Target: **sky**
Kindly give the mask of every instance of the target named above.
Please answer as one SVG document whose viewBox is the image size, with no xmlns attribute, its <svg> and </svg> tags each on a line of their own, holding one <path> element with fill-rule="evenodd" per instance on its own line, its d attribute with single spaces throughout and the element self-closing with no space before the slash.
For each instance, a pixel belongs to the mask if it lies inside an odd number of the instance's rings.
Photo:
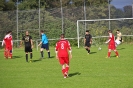
<svg viewBox="0 0 133 88">
<path fill-rule="evenodd" d="M 111 4 L 115 6 L 117 8 L 122 8 L 127 5 L 132 5 L 133 4 L 133 0 L 112 0 Z"/>
</svg>

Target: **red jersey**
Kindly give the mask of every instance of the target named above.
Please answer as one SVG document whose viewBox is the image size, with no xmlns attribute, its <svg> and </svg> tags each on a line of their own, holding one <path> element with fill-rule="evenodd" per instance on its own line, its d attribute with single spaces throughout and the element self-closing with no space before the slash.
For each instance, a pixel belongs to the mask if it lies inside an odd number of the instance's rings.
<svg viewBox="0 0 133 88">
<path fill-rule="evenodd" d="M 71 50 L 71 47 L 69 41 L 64 39 L 59 40 L 56 44 L 55 50 L 58 52 L 58 57 L 68 57 L 69 56 L 68 51 L 69 50 Z"/>
<path fill-rule="evenodd" d="M 115 38 L 113 34 L 111 33 L 109 33 L 109 44 L 113 45 L 114 43 L 115 45 Z"/>
<path fill-rule="evenodd" d="M 9 34 L 7 34 L 4 38 L 4 42 L 6 46 L 12 46 L 13 44 L 12 40 L 12 36 Z"/>
<path fill-rule="evenodd" d="M 116 49 L 115 42 L 115 38 L 113 34 L 111 33 L 109 33 L 109 40 L 106 42 L 109 42 L 108 49 L 115 50 Z"/>
</svg>

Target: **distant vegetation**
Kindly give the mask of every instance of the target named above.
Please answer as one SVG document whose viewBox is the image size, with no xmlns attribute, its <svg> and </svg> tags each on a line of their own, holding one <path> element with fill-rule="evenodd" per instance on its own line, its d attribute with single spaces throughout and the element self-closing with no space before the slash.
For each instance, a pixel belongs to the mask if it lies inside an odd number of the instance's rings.
<svg viewBox="0 0 133 88">
<path fill-rule="evenodd" d="M 60 33 L 62 33 L 62 20 L 61 11 L 60 0 L 40 0 L 40 28 L 41 30 L 45 30 L 46 35 L 47 33 L 48 38 L 53 39 L 59 38 Z M 40 39 L 39 30 L 39 4 L 38 0 L 18 0 L 18 28 L 19 30 L 18 35 L 18 39 L 21 39 L 24 34 L 25 30 L 29 30 L 31 35 L 32 35 L 34 40 L 39 39 Z M 77 28 L 76 24 L 77 20 L 84 20 L 84 10 L 83 6 L 84 4 L 83 0 L 72 0 L 72 4 L 70 2 L 71 0 L 62 0 L 63 16 L 64 25 L 63 26 L 63 30 L 67 38 L 76 38 L 77 36 Z M 6 32 L 6 31 L 11 30 L 13 31 L 13 37 L 15 41 L 17 38 L 17 26 L 16 22 L 17 18 L 16 13 L 17 0 L 9 0 L 7 3 L 5 0 L 1 0 L 0 3 L 0 15 L 1 13 L 0 22 L 0 40 L 2 40 Z M 86 18 L 87 20 L 92 19 L 108 19 L 109 15 L 108 10 L 108 0 L 94 0 L 86 0 Z M 133 33 L 133 20 L 123 20 L 121 21 L 111 21 L 111 31 L 112 29 L 115 34 L 115 30 L 119 29 L 123 34 L 128 35 L 132 35 Z M 108 30 L 108 21 L 102 21 L 100 22 L 87 22 L 87 24 L 86 28 L 90 30 L 93 36 L 99 36 L 106 35 L 106 30 Z M 109 5 L 111 6 L 111 18 L 131 18 L 132 16 L 132 7 L 130 6 L 124 6 L 123 10 L 115 8 L 113 5 Z M 84 22 L 80 23 L 80 28 L 81 36 L 83 36 L 85 31 L 84 26 Z M 74 42 L 73 45 L 76 45 L 76 42 Z"/>
</svg>

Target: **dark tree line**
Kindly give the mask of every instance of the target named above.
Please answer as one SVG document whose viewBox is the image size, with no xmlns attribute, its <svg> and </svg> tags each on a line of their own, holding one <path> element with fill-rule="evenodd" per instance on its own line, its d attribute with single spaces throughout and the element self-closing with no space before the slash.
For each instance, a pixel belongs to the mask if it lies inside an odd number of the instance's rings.
<svg viewBox="0 0 133 88">
<path fill-rule="evenodd" d="M 33 30 L 39 28 L 39 22 L 38 18 L 39 8 L 39 0 L 17 0 L 8 0 L 10 1 L 4 0 L 0 0 L 0 15 L 1 13 L 0 22 L 0 33 L 1 31 L 0 39 L 2 39 L 4 35 L 7 30 L 13 30 L 13 35 L 15 40 L 17 39 L 16 36 L 16 32 L 17 27 L 16 22 L 16 7 L 18 4 L 18 18 L 19 38 L 20 40 L 23 35 L 25 30 L 29 30 L 33 37 L 36 39 L 40 38 L 38 30 Z M 45 29 L 49 38 L 57 38 L 60 33 L 62 32 L 62 20 L 61 11 L 60 6 L 61 8 L 60 0 L 40 0 L 40 29 Z M 73 38 L 77 36 L 76 31 L 77 26 L 76 25 L 76 21 L 79 20 L 84 20 L 84 7 L 83 9 L 84 4 L 84 0 L 62 0 L 63 13 L 64 19 L 64 32 L 66 33 L 66 37 L 68 37 Z M 92 19 L 108 19 L 109 15 L 108 6 L 108 0 L 85 0 L 86 2 L 86 18 L 87 20 Z M 104 35 L 105 32 L 108 28 L 108 22 L 106 21 L 107 22 L 101 21 L 103 22 L 95 22 L 87 23 L 87 28 L 90 29 L 93 35 L 93 36 Z M 130 6 L 126 6 L 122 8 L 124 9 L 118 9 L 114 6 L 112 5 L 110 6 L 111 10 L 111 19 L 114 18 L 128 18 L 132 17 L 132 7 Z M 112 21 L 111 24 L 111 28 L 112 30 L 121 29 L 124 34 L 132 34 L 133 22 L 132 20 L 124 20 L 126 21 L 122 21 L 116 22 L 118 21 Z M 84 25 L 84 21 L 80 26 L 82 28 Z M 84 28 L 82 31 L 83 35 L 84 33 Z M 110 0 L 111 3 L 112 0 Z"/>
<path fill-rule="evenodd" d="M 39 5 L 39 0 L 0 0 L 0 11 L 15 10 L 16 8 L 17 1 L 18 1 L 19 7 L 20 10 L 31 9 L 38 9 Z M 55 8 L 60 7 L 60 0 L 44 0 L 40 0 L 40 6 L 46 8 L 46 9 L 51 8 Z M 64 6 L 62 7 L 71 5 L 74 6 L 82 6 L 84 2 L 84 0 L 61 0 L 62 2 L 62 6 Z M 95 5 L 97 6 L 103 4 L 107 4 L 108 2 L 108 0 L 85 0 L 86 6 L 90 6 Z M 113 0 L 109 0 L 111 1 Z"/>
</svg>

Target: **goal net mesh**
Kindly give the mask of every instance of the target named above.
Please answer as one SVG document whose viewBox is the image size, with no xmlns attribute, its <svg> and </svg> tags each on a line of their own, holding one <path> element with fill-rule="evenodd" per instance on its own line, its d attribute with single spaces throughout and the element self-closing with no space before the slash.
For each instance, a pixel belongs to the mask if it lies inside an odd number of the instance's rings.
<svg viewBox="0 0 133 88">
<path fill-rule="evenodd" d="M 107 30 L 110 30 L 108 29 L 112 30 L 113 33 L 116 37 L 116 30 L 120 30 L 121 33 L 122 31 L 123 36 L 126 36 L 122 38 L 125 39 L 123 40 L 129 41 L 132 39 L 130 38 L 126 38 L 130 36 L 131 38 L 133 34 L 133 24 L 132 26 L 133 22 L 133 18 L 120 18 L 118 19 L 105 19 L 89 20 L 78 20 L 77 23 L 77 32 L 78 44 L 78 48 L 84 46 L 84 40 L 85 32 L 86 30 L 90 30 L 90 34 L 92 35 L 93 39 L 92 47 L 93 45 L 95 46 L 99 46 L 104 44 L 104 43 L 107 39 L 108 35 Z"/>
</svg>

